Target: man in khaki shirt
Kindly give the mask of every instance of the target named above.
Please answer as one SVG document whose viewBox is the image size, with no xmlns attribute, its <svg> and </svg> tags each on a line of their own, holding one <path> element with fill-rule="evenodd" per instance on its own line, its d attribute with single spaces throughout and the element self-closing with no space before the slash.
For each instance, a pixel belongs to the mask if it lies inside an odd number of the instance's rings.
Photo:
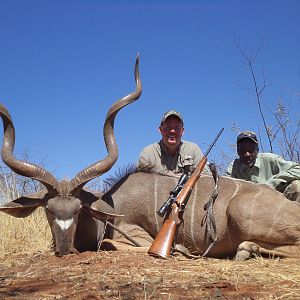
<svg viewBox="0 0 300 300">
<path fill-rule="evenodd" d="M 194 143 L 186 141 L 182 141 L 181 139 L 184 132 L 184 125 L 182 115 L 178 112 L 172 110 L 165 113 L 162 118 L 159 128 L 162 138 L 159 142 L 150 145 L 144 148 L 140 154 L 138 162 L 138 169 L 151 171 L 152 172 L 168 175 L 181 174 L 184 172 L 190 172 L 194 170 L 203 156 L 202 152 L 198 146 Z M 209 169 L 206 165 L 204 173 L 210 173 Z"/>
<path fill-rule="evenodd" d="M 266 184 L 280 192 L 281 192 L 289 199 L 300 203 L 300 165 L 294 162 L 285 160 L 281 157 L 272 153 L 258 153 L 259 149 L 257 138 L 255 132 L 243 132 L 237 136 L 237 151 L 239 158 L 234 160 L 229 166 L 226 175 L 236 178 L 245 180 L 257 183 Z"/>
</svg>

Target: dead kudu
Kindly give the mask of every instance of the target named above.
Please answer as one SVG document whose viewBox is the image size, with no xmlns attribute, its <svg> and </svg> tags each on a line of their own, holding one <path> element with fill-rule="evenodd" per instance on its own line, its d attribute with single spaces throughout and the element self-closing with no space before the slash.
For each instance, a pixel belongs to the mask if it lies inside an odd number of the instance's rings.
<svg viewBox="0 0 300 300">
<path fill-rule="evenodd" d="M 112 105 L 107 114 L 104 125 L 103 131 L 105 143 L 108 153 L 105 158 L 89 166 L 81 171 L 70 181 L 63 180 L 59 182 L 50 172 L 39 166 L 31 163 L 16 159 L 13 154 L 15 139 L 15 131 L 13 122 L 8 111 L 4 106 L 0 104 L 0 114 L 3 122 L 4 134 L 1 156 L 5 164 L 12 169 L 15 173 L 38 180 L 45 186 L 45 190 L 30 196 L 24 196 L 5 204 L 0 207 L 0 211 L 7 213 L 13 216 L 22 218 L 31 214 L 37 207 L 41 206 L 45 208 L 47 217 L 51 230 L 55 247 L 55 254 L 58 256 L 85 251 L 96 251 L 101 243 L 104 235 L 105 227 L 105 220 L 112 219 L 117 216 L 112 208 L 112 204 L 108 204 L 101 200 L 98 195 L 83 189 L 84 185 L 90 181 L 111 169 L 118 157 L 118 150 L 114 134 L 114 120 L 119 110 L 138 99 L 142 92 L 142 88 L 139 73 L 139 57 L 137 57 L 134 72 L 136 84 L 136 90 L 132 93 L 120 99 Z M 97 202 L 97 208 L 93 208 L 93 202 Z"/>
<path fill-rule="evenodd" d="M 8 112 L 4 106 L 0 106 L 0 113 L 4 126 L 4 139 L 1 153 L 3 161 L 16 173 L 38 180 L 45 186 L 46 190 L 34 195 L 21 197 L 2 206 L 0 210 L 16 217 L 26 217 L 39 206 L 45 207 L 47 216 L 55 244 L 55 252 L 57 256 L 89 250 L 96 250 L 102 241 L 106 220 L 123 213 L 124 217 L 115 219 L 115 224 L 144 247 L 134 247 L 117 232 L 113 233 L 112 240 L 104 240 L 101 247 L 115 249 L 126 249 L 147 252 L 162 224 L 162 220 L 156 212 L 167 198 L 179 179 L 158 174 L 138 172 L 127 176 L 114 185 L 104 194 L 98 195 L 82 189 L 86 183 L 109 170 L 117 159 L 118 153 L 113 131 L 114 119 L 117 113 L 121 108 L 137 99 L 141 93 L 141 83 L 139 78 L 137 61 L 135 70 L 136 84 L 136 91 L 115 103 L 108 112 L 104 126 L 104 138 L 108 152 L 108 156 L 78 173 L 71 181 L 57 181 L 53 175 L 39 166 L 15 159 L 13 153 L 15 138 L 13 123 Z M 239 259 L 246 259 L 253 253 L 286 257 L 300 257 L 300 205 L 288 200 L 281 194 L 264 185 L 260 185 L 220 176 L 219 185 L 219 194 L 213 207 L 217 230 L 217 239 L 207 256 L 216 257 L 235 257 Z M 211 243 L 206 227 L 204 206 L 214 188 L 214 181 L 212 177 L 202 175 L 194 188 L 183 216 L 184 222 L 179 228 L 176 242 L 185 246 L 192 254 L 203 254 Z"/>
<path fill-rule="evenodd" d="M 238 259 L 247 259 L 251 254 L 259 253 L 265 256 L 300 257 L 300 205 L 287 199 L 280 193 L 267 186 L 221 176 L 219 180 L 219 193 L 213 208 L 217 231 L 217 239 L 207 256 L 219 258 L 234 257 Z M 125 216 L 115 220 L 115 224 L 143 246 L 143 248 L 131 247 L 132 250 L 147 252 L 162 225 L 162 218 L 155 213 L 169 196 L 169 191 L 173 189 L 179 179 L 158 174 L 137 172 L 126 177 L 116 184 L 102 197 L 106 201 L 114 201 L 116 212 L 122 212 Z M 207 202 L 215 186 L 213 177 L 202 175 L 194 188 L 183 216 L 184 223 L 179 226 L 176 243 L 183 245 L 193 254 L 201 255 L 207 250 L 211 243 L 205 224 L 205 212 L 203 208 Z M 115 232 L 113 241 L 104 240 L 103 245 L 118 249 L 128 249 L 125 239 Z"/>
</svg>

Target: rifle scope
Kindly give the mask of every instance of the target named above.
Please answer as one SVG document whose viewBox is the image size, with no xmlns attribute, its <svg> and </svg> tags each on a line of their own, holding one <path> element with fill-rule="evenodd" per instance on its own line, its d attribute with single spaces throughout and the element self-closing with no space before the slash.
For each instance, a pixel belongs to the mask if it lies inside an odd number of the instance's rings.
<svg viewBox="0 0 300 300">
<path fill-rule="evenodd" d="M 179 180 L 175 188 L 170 192 L 170 196 L 169 197 L 160 208 L 157 212 L 157 214 L 161 217 L 165 216 L 165 215 L 176 199 L 177 195 L 179 194 L 182 189 L 188 178 L 188 174 L 187 173 L 183 173 L 179 179 Z"/>
</svg>

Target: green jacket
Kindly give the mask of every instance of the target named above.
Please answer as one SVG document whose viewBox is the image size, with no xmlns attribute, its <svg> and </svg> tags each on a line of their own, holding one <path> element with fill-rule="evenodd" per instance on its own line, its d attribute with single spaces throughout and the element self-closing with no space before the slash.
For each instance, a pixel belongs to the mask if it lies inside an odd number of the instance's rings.
<svg viewBox="0 0 300 300">
<path fill-rule="evenodd" d="M 282 192 L 288 184 L 292 181 L 300 178 L 300 165 L 294 162 L 285 160 L 281 157 L 272 153 L 259 153 L 257 157 L 256 161 L 253 167 L 251 168 L 247 166 L 240 162 L 240 159 L 235 159 L 228 167 L 226 175 L 231 177 L 245 180 L 250 181 L 256 183 L 266 184 Z"/>
<path fill-rule="evenodd" d="M 183 172 L 183 165 L 192 165 L 191 169 L 194 170 L 203 156 L 202 152 L 198 146 L 194 143 L 186 141 L 182 141 L 176 154 L 170 154 L 165 147 L 161 140 L 160 142 L 152 144 L 144 148 L 140 154 L 138 162 L 138 168 L 142 169 L 146 169 L 152 172 L 163 174 L 169 174 L 172 172 L 176 174 L 179 174 Z M 209 168 L 206 165 L 204 172 L 209 174 L 210 172 Z"/>
</svg>

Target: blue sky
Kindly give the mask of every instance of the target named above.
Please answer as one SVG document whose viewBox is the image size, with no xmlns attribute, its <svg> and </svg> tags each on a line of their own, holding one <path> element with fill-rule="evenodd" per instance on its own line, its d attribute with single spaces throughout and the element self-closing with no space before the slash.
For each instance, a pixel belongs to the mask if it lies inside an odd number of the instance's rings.
<svg viewBox="0 0 300 300">
<path fill-rule="evenodd" d="M 229 145 L 234 143 L 237 134 L 232 129 L 233 121 L 242 129 L 261 130 L 262 126 L 253 92 L 248 89 L 253 87 L 249 71 L 243 58 L 234 43 L 233 34 L 237 37 L 242 47 L 250 53 L 255 52 L 263 40 L 261 51 L 256 60 L 255 69 L 260 82 L 262 71 L 270 85 L 264 90 L 264 110 L 275 106 L 279 96 L 292 107 L 292 113 L 299 119 L 300 85 L 300 34 L 300 1 L 255 0 L 249 1 L 234 0 L 230 1 L 126 1 L 68 0 L 53 1 L 43 0 L 30 1 L 0 0 L 0 100 L 9 110 L 14 120 L 16 131 L 15 155 L 20 158 L 27 148 L 33 161 L 44 160 L 45 166 L 59 178 L 71 178 L 83 168 L 107 155 L 102 134 L 104 118 L 111 104 L 135 89 L 133 71 L 136 54 L 140 52 L 140 72 L 143 85 L 143 93 L 140 99 L 120 112 L 116 119 L 115 130 L 120 153 L 115 169 L 135 162 L 143 147 L 160 139 L 157 129 L 162 115 L 167 110 L 174 109 L 181 112 L 185 120 L 185 139 L 198 143 L 204 152 L 221 127 L 226 128 L 209 158 L 218 161 L 222 152 L 233 158 L 234 153 Z"/>
</svg>

